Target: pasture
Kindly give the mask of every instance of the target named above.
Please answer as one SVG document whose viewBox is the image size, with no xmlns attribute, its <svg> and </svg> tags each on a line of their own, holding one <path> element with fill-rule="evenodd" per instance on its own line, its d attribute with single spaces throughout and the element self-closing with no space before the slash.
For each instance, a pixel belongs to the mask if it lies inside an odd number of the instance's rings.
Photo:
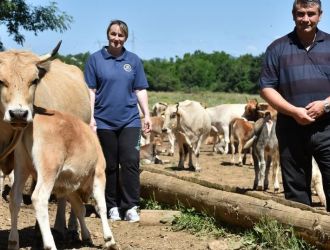
<svg viewBox="0 0 330 250">
<path fill-rule="evenodd" d="M 275 194 L 271 184 L 270 189 L 266 191 L 252 191 L 254 172 L 252 162 L 249 157 L 246 165 L 240 166 L 230 164 L 230 155 L 223 155 L 212 152 L 212 145 L 202 144 L 200 155 L 201 172 L 194 172 L 187 169 L 183 170 L 177 170 L 178 154 L 177 147 L 174 156 L 168 156 L 165 151 L 167 145 L 167 141 L 163 146 L 156 148 L 161 152 L 159 157 L 167 163 L 162 165 L 158 164 L 141 165 L 142 172 L 157 172 L 169 176 L 174 176 L 177 178 L 187 180 L 193 183 L 199 183 L 206 186 L 227 191 L 248 194 L 261 197 L 265 199 L 283 199 L 282 184 L 280 181 L 280 192 Z M 141 223 L 134 224 L 130 224 L 126 222 L 116 222 L 111 224 L 115 239 L 123 249 L 149 249 L 154 250 L 162 248 L 163 249 L 208 249 L 208 245 L 212 243 L 215 239 L 210 236 L 198 237 L 185 232 L 173 232 L 170 226 L 166 225 L 148 226 L 142 225 L 143 217 L 141 217 Z M 225 103 L 244 103 L 246 99 L 255 98 L 262 101 L 260 97 L 256 95 L 216 93 L 205 92 L 193 93 L 177 93 L 149 92 L 149 103 L 150 107 L 157 102 L 162 102 L 173 103 L 188 99 L 198 101 L 209 107 Z M 39 249 L 38 246 L 34 246 L 35 240 L 34 230 L 35 217 L 31 203 L 25 203 L 22 206 L 19 216 L 18 226 L 20 234 L 21 249 Z M 61 242 L 63 247 L 58 249 L 101 249 L 103 243 L 100 221 L 97 217 L 91 205 L 86 205 L 87 210 L 86 221 L 92 235 L 94 246 L 84 246 L 79 243 L 72 244 L 68 242 Z M 7 241 L 10 227 L 9 210 L 8 204 L 3 196 L 0 200 L 0 249 L 6 249 Z M 222 247 L 214 249 L 249 249 L 244 247 L 241 237 L 237 235 L 220 239 L 217 243 Z M 49 210 L 51 225 L 53 225 L 55 218 L 55 203 L 51 202 Z M 314 205 L 313 209 L 317 211 L 324 212 L 324 208 L 320 206 L 318 198 L 315 194 L 313 197 Z M 143 184 L 142 179 L 142 196 L 147 199 Z M 67 211 L 67 216 L 70 210 L 68 206 Z"/>
<path fill-rule="evenodd" d="M 204 91 L 188 93 L 184 92 L 158 92 L 148 91 L 149 103 L 150 109 L 154 103 L 159 102 L 165 102 L 171 104 L 182 101 L 187 100 L 193 100 L 201 102 L 204 106 L 209 107 L 215 106 L 220 104 L 229 103 L 245 103 L 247 99 L 255 98 L 262 103 L 262 98 L 258 95 L 242 94 L 234 93 L 212 92 L 206 92 Z"/>
</svg>

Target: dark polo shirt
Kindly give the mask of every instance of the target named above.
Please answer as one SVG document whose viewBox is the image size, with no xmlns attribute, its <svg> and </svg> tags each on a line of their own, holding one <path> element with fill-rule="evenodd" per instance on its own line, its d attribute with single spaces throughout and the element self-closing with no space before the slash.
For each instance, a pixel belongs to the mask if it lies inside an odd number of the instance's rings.
<svg viewBox="0 0 330 250">
<path fill-rule="evenodd" d="M 148 88 L 148 85 L 141 60 L 138 56 L 124 49 L 124 53 L 119 57 L 114 57 L 108 53 L 105 47 L 89 56 L 85 68 L 84 74 L 88 87 L 91 89 L 96 89 L 94 115 L 98 129 L 104 129 L 117 130 L 126 127 L 141 127 L 141 123 L 137 103 L 137 97 L 134 91 L 137 89 L 144 89 Z"/>
<path fill-rule="evenodd" d="M 308 51 L 301 45 L 294 29 L 294 31 L 276 40 L 267 48 L 262 70 L 259 81 L 260 88 L 270 87 L 275 89 L 290 103 L 299 107 L 304 107 L 309 103 L 316 100 L 320 100 L 324 99 L 330 95 L 330 35 L 320 30 L 317 30 L 315 42 Z"/>
</svg>

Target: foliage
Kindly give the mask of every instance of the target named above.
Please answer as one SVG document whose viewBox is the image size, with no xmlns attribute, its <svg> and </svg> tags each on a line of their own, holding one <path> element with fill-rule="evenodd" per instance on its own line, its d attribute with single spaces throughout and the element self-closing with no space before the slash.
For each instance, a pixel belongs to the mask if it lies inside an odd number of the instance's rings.
<svg viewBox="0 0 330 250">
<path fill-rule="evenodd" d="M 27 4 L 25 0 L 0 0 L 0 25 L 4 25 L 7 27 L 7 31 L 10 36 L 13 36 L 14 41 L 21 45 L 23 45 L 25 38 L 23 34 L 21 33 L 21 29 L 34 32 L 35 36 L 39 32 L 47 30 L 51 30 L 55 31 L 62 32 L 68 29 L 69 25 L 73 21 L 72 17 L 68 15 L 64 12 L 59 11 L 56 2 L 52 2 L 47 6 L 34 6 Z M 4 50 L 4 46 L 0 40 L 0 50 Z"/>
<path fill-rule="evenodd" d="M 186 208 L 181 208 L 182 214 L 181 216 L 175 218 L 172 228 L 175 231 L 179 231 L 184 230 L 189 232 L 198 236 L 211 235 L 215 237 L 217 237 L 224 236 L 226 233 L 224 229 L 217 226 L 213 217 L 210 217 L 203 213 L 196 212 L 194 208 L 184 209 Z"/>
<path fill-rule="evenodd" d="M 255 224 L 252 230 L 247 233 L 245 237 L 245 245 L 255 249 L 259 246 L 259 249 L 269 249 L 280 250 L 284 249 L 293 250 L 302 250 L 317 249 L 307 244 L 305 241 L 304 241 L 296 237 L 294 231 L 293 227 L 285 227 L 281 224 L 275 220 L 270 219 L 263 216 L 259 223 Z"/>
<path fill-rule="evenodd" d="M 78 66 L 82 71 L 84 70 L 84 66 L 90 54 L 89 52 L 85 52 L 87 53 L 82 53 L 74 55 L 69 54 L 69 55 L 66 56 L 60 55 L 55 56 L 64 62 L 68 64 L 70 64 Z"/>
</svg>

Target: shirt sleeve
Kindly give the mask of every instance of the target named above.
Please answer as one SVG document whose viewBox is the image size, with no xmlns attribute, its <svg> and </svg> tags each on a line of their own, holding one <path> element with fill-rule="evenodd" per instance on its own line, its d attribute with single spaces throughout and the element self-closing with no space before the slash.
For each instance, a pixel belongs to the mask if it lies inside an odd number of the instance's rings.
<svg viewBox="0 0 330 250">
<path fill-rule="evenodd" d="M 279 57 L 276 52 L 275 49 L 271 49 L 269 47 L 266 51 L 259 80 L 259 88 L 262 89 L 268 87 L 276 89 L 278 89 L 279 81 Z"/>
<path fill-rule="evenodd" d="M 84 74 L 85 80 L 87 84 L 90 89 L 96 89 L 97 85 L 96 75 L 95 66 L 95 61 L 92 56 L 90 56 L 87 61 L 85 65 Z"/>
<path fill-rule="evenodd" d="M 136 66 L 135 70 L 136 72 L 134 84 L 133 88 L 136 90 L 137 89 L 147 89 L 149 87 L 144 70 L 143 64 L 140 58 L 139 57 L 136 61 Z"/>
</svg>

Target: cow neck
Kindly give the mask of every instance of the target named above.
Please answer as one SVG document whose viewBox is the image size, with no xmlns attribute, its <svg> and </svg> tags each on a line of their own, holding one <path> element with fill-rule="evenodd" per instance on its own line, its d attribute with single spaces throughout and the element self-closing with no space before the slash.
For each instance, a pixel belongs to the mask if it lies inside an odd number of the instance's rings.
<svg viewBox="0 0 330 250">
<path fill-rule="evenodd" d="M 15 149 L 18 142 L 22 134 L 22 131 L 24 130 L 14 130 L 14 133 L 9 144 L 6 148 L 0 155 L 0 161 L 1 161 L 6 158 L 9 154 L 13 152 L 14 148 Z"/>
</svg>

